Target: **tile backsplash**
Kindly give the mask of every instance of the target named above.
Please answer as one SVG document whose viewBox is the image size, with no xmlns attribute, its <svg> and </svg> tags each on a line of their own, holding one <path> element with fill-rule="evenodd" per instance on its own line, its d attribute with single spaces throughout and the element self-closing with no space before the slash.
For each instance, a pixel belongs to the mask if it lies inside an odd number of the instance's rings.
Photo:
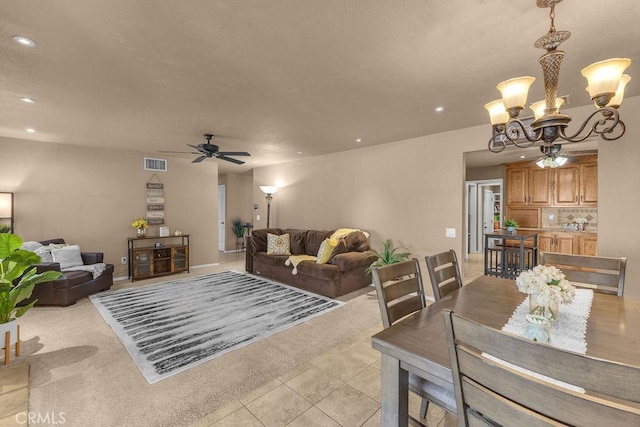
<svg viewBox="0 0 640 427">
<path fill-rule="evenodd" d="M 584 207 L 551 207 L 547 208 L 542 208 L 541 219 L 541 224 L 543 228 L 561 228 L 565 224 L 570 224 L 574 223 L 575 218 L 581 217 L 587 219 L 587 222 L 584 227 L 584 231 L 597 231 L 598 225 L 598 217 L 597 208 L 592 207 L 588 208 Z"/>
</svg>

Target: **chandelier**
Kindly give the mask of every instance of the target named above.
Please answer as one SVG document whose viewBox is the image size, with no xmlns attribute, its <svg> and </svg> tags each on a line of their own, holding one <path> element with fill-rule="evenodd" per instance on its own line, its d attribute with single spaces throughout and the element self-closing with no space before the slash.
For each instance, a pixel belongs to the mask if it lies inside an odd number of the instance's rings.
<svg viewBox="0 0 640 427">
<path fill-rule="evenodd" d="M 559 149 L 555 150 L 554 143 L 558 138 L 566 143 L 582 142 L 594 133 L 608 142 L 619 138 L 625 133 L 625 124 L 619 119 L 618 108 L 622 101 L 625 87 L 631 77 L 623 73 L 632 61 L 627 58 L 615 58 L 595 63 L 583 69 L 582 74 L 587 80 L 587 90 L 597 109 L 587 117 L 577 131 L 571 135 L 566 135 L 566 128 L 571 120 L 569 116 L 558 112 L 565 99 L 557 97 L 557 88 L 561 63 L 566 53 L 556 48 L 570 37 L 570 31 L 557 31 L 554 24 L 555 14 L 555 6 L 563 0 L 537 0 L 537 6 L 541 8 L 550 8 L 550 28 L 548 33 L 537 40 L 533 46 L 547 51 L 538 59 L 543 72 L 545 100 L 534 103 L 530 107 L 534 112 L 534 119 L 528 132 L 526 124 L 518 117 L 526 104 L 529 88 L 536 78 L 527 76 L 507 80 L 497 85 L 497 89 L 502 93 L 502 99 L 493 101 L 485 105 L 490 115 L 490 119 L 493 129 L 493 135 L 489 141 L 489 150 L 496 153 L 503 151 L 509 143 L 521 148 L 529 147 L 537 143 L 541 143 L 541 150 L 548 159 L 556 160 Z"/>
</svg>

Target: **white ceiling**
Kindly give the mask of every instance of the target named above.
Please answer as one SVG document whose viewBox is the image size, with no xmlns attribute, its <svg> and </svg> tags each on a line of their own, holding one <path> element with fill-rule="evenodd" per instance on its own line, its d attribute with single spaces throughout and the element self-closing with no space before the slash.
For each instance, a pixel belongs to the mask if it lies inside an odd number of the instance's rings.
<svg viewBox="0 0 640 427">
<path fill-rule="evenodd" d="M 205 167 L 208 162 L 219 162 L 221 173 L 246 171 L 261 166 L 488 123 L 483 104 L 500 96 L 494 85 L 507 78 L 529 74 L 537 78 L 529 100 L 543 99 L 541 71 L 536 59 L 544 52 L 533 47 L 534 41 L 549 30 L 548 10 L 536 8 L 534 0 L 429 1 L 425 0 L 226 0 L 153 1 L 131 0 L 3 0 L 0 9 L 0 136 L 86 146 L 108 147 L 153 153 L 164 150 L 190 150 L 185 145 L 203 143 L 203 133 L 213 133 L 222 151 L 249 151 L 252 155 L 243 166 L 209 159 L 192 167 Z M 556 8 L 556 27 L 573 35 L 562 47 L 567 53 L 560 77 L 560 95 L 570 95 L 573 106 L 590 104 L 579 69 L 595 61 L 620 56 L 633 58 L 628 96 L 639 95 L 640 3 L 636 0 L 566 0 Z M 12 42 L 12 35 L 28 36 L 38 43 L 33 49 Z M 32 106 L 19 101 L 21 95 L 37 99 Z M 445 112 L 435 113 L 436 106 L 445 106 Z M 25 131 L 29 126 L 38 130 L 34 135 Z"/>
</svg>

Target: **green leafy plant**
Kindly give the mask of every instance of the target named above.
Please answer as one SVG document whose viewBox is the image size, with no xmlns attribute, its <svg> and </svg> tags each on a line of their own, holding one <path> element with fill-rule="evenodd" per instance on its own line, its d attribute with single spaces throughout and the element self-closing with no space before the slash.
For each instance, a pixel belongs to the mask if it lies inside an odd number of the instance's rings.
<svg viewBox="0 0 640 427">
<path fill-rule="evenodd" d="M 243 238 L 244 232 L 243 220 L 238 216 L 234 217 L 233 216 L 230 220 L 231 224 L 231 228 L 234 235 L 239 238 Z"/>
<path fill-rule="evenodd" d="M 23 315 L 32 308 L 36 301 L 21 307 L 16 307 L 20 302 L 31 297 L 34 287 L 39 283 L 55 280 L 61 276 L 61 271 L 48 271 L 37 274 L 35 268 L 29 268 L 36 264 L 40 263 L 41 259 L 37 254 L 20 248 L 23 242 L 19 236 L 7 233 L 0 233 L 0 324 L 8 322 Z"/>
<path fill-rule="evenodd" d="M 392 243 L 390 239 L 387 239 L 383 244 L 383 252 L 377 252 L 374 254 L 378 259 L 371 264 L 365 271 L 367 275 L 370 275 L 372 268 L 387 265 L 393 264 L 408 260 L 410 253 L 406 252 L 396 252 L 401 248 L 391 248 Z"/>
<path fill-rule="evenodd" d="M 507 227 L 511 227 L 518 228 L 519 226 L 517 222 L 513 219 L 506 219 L 504 222 L 504 226 Z"/>
</svg>

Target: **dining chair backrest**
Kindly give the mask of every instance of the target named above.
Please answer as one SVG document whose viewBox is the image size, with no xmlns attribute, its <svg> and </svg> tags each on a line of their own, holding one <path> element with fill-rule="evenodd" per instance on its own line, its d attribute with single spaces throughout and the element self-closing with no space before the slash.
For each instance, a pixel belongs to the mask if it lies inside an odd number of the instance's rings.
<svg viewBox="0 0 640 427">
<path fill-rule="evenodd" d="M 426 264 L 428 269 L 433 291 L 434 297 L 436 301 L 454 291 L 462 287 L 462 281 L 460 275 L 459 267 L 456 254 L 454 249 L 434 255 L 425 257 Z"/>
<path fill-rule="evenodd" d="M 616 258 L 565 254 L 549 252 L 541 253 L 540 263 L 546 265 L 552 265 L 557 266 L 571 283 L 577 287 L 590 288 L 597 292 L 623 296 L 626 265 L 626 257 Z"/>
<path fill-rule="evenodd" d="M 492 424 L 519 426 L 556 425 L 618 425 L 623 426 L 640 425 L 640 367 L 627 365 L 571 352 L 506 333 L 455 314 L 446 308 L 443 313 L 460 426 Z M 561 385 L 535 377 L 517 368 L 507 366 L 504 361 L 567 384 Z"/>
<path fill-rule="evenodd" d="M 372 268 L 372 275 L 378 298 L 384 328 L 389 327 L 398 320 L 408 315 L 425 307 L 424 291 L 419 264 L 417 260 L 414 258 L 403 262 Z"/>
</svg>

